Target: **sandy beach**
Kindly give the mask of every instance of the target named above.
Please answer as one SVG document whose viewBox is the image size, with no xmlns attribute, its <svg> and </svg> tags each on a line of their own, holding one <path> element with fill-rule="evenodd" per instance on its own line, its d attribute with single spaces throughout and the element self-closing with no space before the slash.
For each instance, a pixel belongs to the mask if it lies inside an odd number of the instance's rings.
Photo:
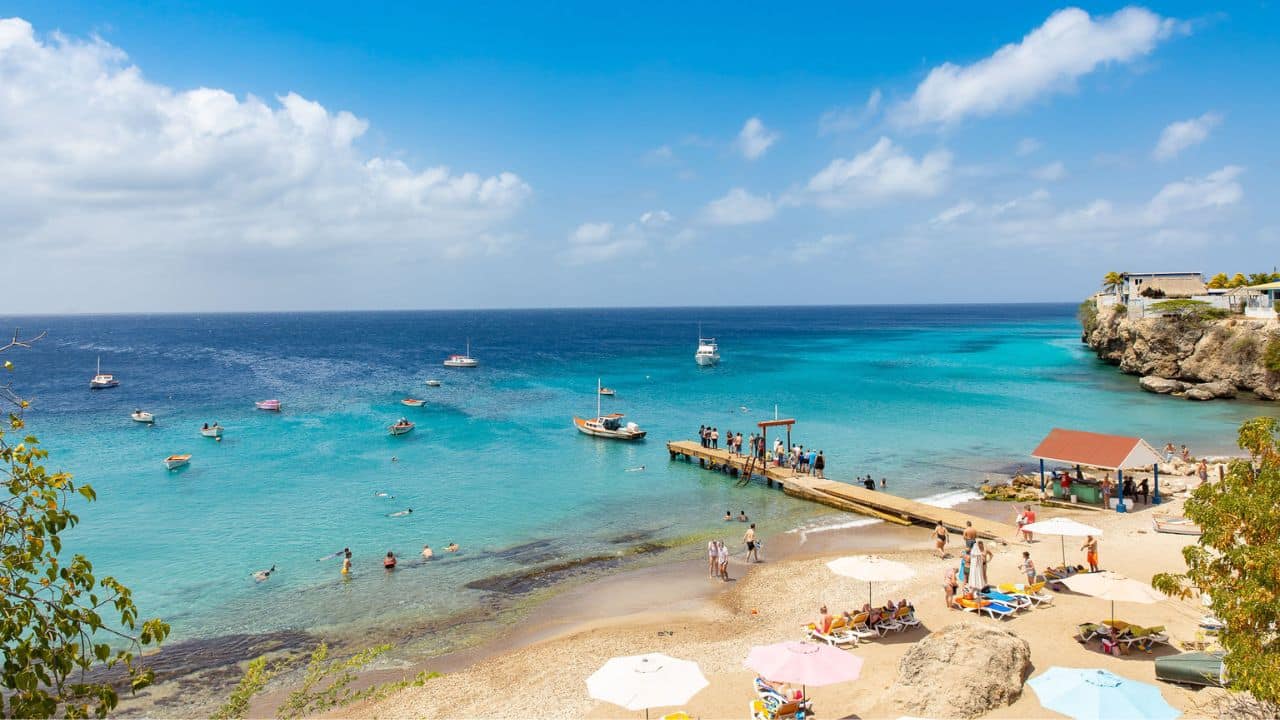
<svg viewBox="0 0 1280 720">
<path fill-rule="evenodd" d="M 426 667 L 446 673 L 423 687 L 405 690 L 381 702 L 347 709 L 334 716 L 376 718 L 405 717 L 478 718 L 603 718 L 640 716 L 589 698 L 584 680 L 611 657 L 658 651 L 698 662 L 711 684 L 681 709 L 700 719 L 749 716 L 753 673 L 741 665 L 751 646 L 801 638 L 801 625 L 816 619 L 819 605 L 849 609 L 866 602 L 867 584 L 832 575 L 824 562 L 845 553 L 871 552 L 909 564 L 918 574 L 908 582 L 876 584 L 875 599 L 912 598 L 923 627 L 863 643 L 851 651 L 866 661 L 858 681 L 808 690 L 817 714 L 827 717 L 900 717 L 903 713 L 882 699 L 907 648 L 933 630 L 961 622 L 998 625 L 1030 642 L 1034 675 L 1053 665 L 1104 668 L 1139 681 L 1154 682 L 1154 657 L 1178 651 L 1166 649 L 1112 657 L 1075 641 L 1077 624 L 1107 617 L 1107 602 L 1068 592 L 1056 593 L 1053 605 L 1024 612 L 1009 621 L 981 618 L 944 607 L 940 580 L 957 558 L 940 559 L 933 553 L 928 529 L 872 526 L 812 535 L 801 545 L 794 534 L 773 537 L 766 563 L 747 566 L 740 545 L 731 564 L 732 583 L 710 580 L 700 563 L 686 563 L 624 574 L 574 590 L 540 608 L 528 621 L 510 629 L 504 646 L 492 645 Z M 1040 520 L 1065 515 L 1103 529 L 1100 553 L 1103 567 L 1146 582 L 1157 572 L 1179 570 L 1186 537 L 1151 532 L 1151 505 L 1130 513 L 1040 508 Z M 1117 605 L 1117 617 L 1146 625 L 1166 625 L 1174 643 L 1197 639 L 1198 604 L 1170 599 L 1154 605 Z M 995 547 L 988 574 L 994 582 L 1016 582 L 1021 551 L 1029 549 L 1040 569 L 1061 560 L 1060 539 L 1042 536 L 1029 545 L 1017 542 Z M 1219 691 L 1187 689 L 1158 682 L 1166 699 L 1189 716 L 1209 716 Z M 1016 704 L 992 711 L 991 717 L 1062 717 L 1039 706 L 1035 694 L 1026 688 Z M 973 514 L 1008 520 L 1012 504 L 976 501 L 957 508 Z M 1067 538 L 1067 561 L 1083 562 L 1079 539 Z M 961 540 L 954 534 L 948 549 L 956 553 Z M 1176 513 L 1179 499 L 1160 507 Z"/>
</svg>

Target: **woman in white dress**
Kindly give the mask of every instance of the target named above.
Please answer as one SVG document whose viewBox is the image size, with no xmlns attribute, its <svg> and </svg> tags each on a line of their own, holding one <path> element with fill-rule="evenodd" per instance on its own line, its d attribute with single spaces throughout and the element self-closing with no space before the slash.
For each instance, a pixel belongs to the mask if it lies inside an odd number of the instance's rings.
<svg viewBox="0 0 1280 720">
<path fill-rule="evenodd" d="M 991 553 L 986 550 L 983 542 L 978 541 L 970 560 L 969 584 L 976 592 L 988 585 L 985 572 L 987 564 L 991 557 Z"/>
</svg>

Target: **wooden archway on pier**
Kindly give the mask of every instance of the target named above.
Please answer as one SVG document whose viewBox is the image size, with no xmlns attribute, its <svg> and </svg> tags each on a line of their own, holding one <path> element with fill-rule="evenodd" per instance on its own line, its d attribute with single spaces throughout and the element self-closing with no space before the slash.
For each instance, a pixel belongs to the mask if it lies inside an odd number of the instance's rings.
<svg viewBox="0 0 1280 720">
<path fill-rule="evenodd" d="M 785 448 L 787 452 L 791 452 L 791 428 L 796 422 L 794 418 L 787 418 L 785 419 L 777 419 L 758 422 L 757 425 L 761 430 L 761 434 L 764 439 L 761 444 L 765 454 L 769 453 L 769 448 L 767 440 L 768 427 L 786 427 L 786 434 L 787 440 Z"/>
</svg>

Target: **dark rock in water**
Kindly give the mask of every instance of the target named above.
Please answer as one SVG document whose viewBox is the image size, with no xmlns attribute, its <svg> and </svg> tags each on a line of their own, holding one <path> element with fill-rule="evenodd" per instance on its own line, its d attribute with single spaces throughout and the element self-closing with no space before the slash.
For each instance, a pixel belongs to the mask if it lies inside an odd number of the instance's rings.
<svg viewBox="0 0 1280 720">
<path fill-rule="evenodd" d="M 1151 392 L 1161 394 L 1167 394 L 1181 392 L 1187 389 L 1188 384 L 1180 381 L 1152 375 L 1142 377 L 1139 381 L 1139 384 L 1142 389 Z"/>
<path fill-rule="evenodd" d="M 572 577 L 584 574 L 593 570 L 612 568 L 623 563 L 623 556 L 604 555 L 585 557 L 519 571 L 495 575 L 465 583 L 467 588 L 505 594 L 524 594 L 548 587 Z"/>
</svg>

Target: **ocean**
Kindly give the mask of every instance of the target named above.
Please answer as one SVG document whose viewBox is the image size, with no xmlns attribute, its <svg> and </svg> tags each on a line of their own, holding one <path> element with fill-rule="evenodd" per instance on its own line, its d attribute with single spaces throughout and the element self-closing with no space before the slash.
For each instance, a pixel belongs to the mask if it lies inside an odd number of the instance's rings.
<svg viewBox="0 0 1280 720">
<path fill-rule="evenodd" d="M 419 652 L 439 652 L 462 642 L 456 618 L 482 621 L 502 608 L 553 591 L 557 585 L 673 555 L 687 556 L 724 531 L 722 513 L 745 511 L 766 535 L 852 520 L 757 484 L 739 488 L 727 477 L 669 460 L 664 441 L 691 438 L 702 423 L 748 435 L 760 419 L 795 417 L 795 441 L 825 451 L 829 478 L 871 474 L 900 495 L 963 498 L 985 478 L 1031 462 L 1028 453 L 1052 426 L 1141 435 L 1159 447 L 1169 440 L 1202 453 L 1231 451 L 1237 423 L 1269 407 L 1252 401 L 1197 403 L 1139 392 L 1136 380 L 1096 360 L 1080 342 L 1074 304 L 1014 305 L 129 315 L 0 318 L 0 328 L 49 333 L 30 350 L 10 350 L 12 387 L 31 401 L 27 426 L 51 452 L 48 465 L 95 486 L 99 502 L 76 505 L 83 522 L 66 535 L 67 547 L 132 587 L 143 617 L 160 616 L 173 625 L 173 642 L 279 635 L 413 636 Z M 602 404 L 649 430 L 646 441 L 630 444 L 593 439 L 574 432 L 571 417 L 595 413 L 597 377 L 618 392 Z M 693 362 L 699 327 L 720 342 L 721 364 L 703 369 Z M 469 341 L 479 369 L 446 369 L 440 362 Z M 87 387 L 98 359 L 121 387 L 95 392 Z M 341 579 L 338 559 L 320 559 L 345 547 L 354 552 L 354 574 Z M 192 453 L 190 467 L 168 472 L 160 461 L 172 453 Z M 411 434 L 391 438 L 386 427 L 402 416 L 418 424 Z M 202 423 L 217 421 L 226 429 L 221 443 L 199 436 Z M 400 571 L 384 573 L 380 561 L 389 549 L 403 558 Z M 156 414 L 152 428 L 129 420 L 134 407 Z M 256 411 L 254 400 L 280 398 L 280 414 Z M 417 555 L 428 542 L 440 558 L 424 565 Z M 422 409 L 401 406 L 406 395 L 428 400 Z M 252 572 L 273 566 L 270 580 L 256 584 Z"/>
</svg>

